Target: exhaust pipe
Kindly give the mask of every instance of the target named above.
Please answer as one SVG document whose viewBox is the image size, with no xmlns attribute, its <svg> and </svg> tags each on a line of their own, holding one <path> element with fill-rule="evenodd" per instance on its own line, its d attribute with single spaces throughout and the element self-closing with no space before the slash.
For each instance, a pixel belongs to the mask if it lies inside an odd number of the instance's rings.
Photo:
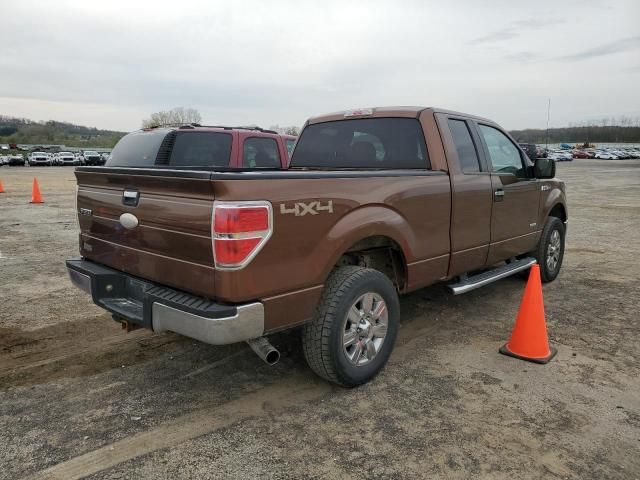
<svg viewBox="0 0 640 480">
<path fill-rule="evenodd" d="M 253 351 L 266 363 L 271 366 L 275 365 L 279 360 L 280 356 L 280 352 L 268 341 L 266 337 L 261 337 L 251 340 L 247 340 L 247 342 Z"/>
</svg>

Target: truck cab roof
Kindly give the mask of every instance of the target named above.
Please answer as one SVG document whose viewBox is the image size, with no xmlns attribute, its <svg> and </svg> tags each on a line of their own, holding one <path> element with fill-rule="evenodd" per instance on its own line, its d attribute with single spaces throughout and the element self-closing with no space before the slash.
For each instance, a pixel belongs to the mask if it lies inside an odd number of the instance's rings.
<svg viewBox="0 0 640 480">
<path fill-rule="evenodd" d="M 418 118 L 423 112 L 442 113 L 469 118 L 493 124 L 496 123 L 488 119 L 478 116 L 435 107 L 413 106 L 384 106 L 386 107 L 363 108 L 333 112 L 312 117 L 306 123 L 311 124 L 341 120 L 349 118 L 361 118 L 366 117 L 370 118 L 385 117 L 395 117 Z"/>
</svg>

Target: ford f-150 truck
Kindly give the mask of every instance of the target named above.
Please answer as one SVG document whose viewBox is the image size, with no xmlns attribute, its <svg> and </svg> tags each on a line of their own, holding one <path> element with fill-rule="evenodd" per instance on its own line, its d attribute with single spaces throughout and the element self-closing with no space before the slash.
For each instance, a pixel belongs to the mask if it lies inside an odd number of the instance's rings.
<svg viewBox="0 0 640 480">
<path fill-rule="evenodd" d="M 128 329 L 142 326 L 158 332 L 171 331 L 216 345 L 245 341 L 267 362 L 276 362 L 279 354 L 265 336 L 284 329 L 301 327 L 304 354 L 312 370 L 327 380 L 352 387 L 370 380 L 383 368 L 393 348 L 400 320 L 398 295 L 444 281 L 456 295 L 540 264 L 543 282 L 555 280 L 562 264 L 567 217 L 564 183 L 555 178 L 555 163 L 547 158 L 532 162 L 509 134 L 491 120 L 435 108 L 389 107 L 340 112 L 312 118 L 305 123 L 287 169 L 229 168 L 229 160 L 239 148 L 238 139 L 223 129 L 153 129 L 122 138 L 105 167 L 77 167 L 80 258 L 66 261 L 70 278 Z"/>
</svg>

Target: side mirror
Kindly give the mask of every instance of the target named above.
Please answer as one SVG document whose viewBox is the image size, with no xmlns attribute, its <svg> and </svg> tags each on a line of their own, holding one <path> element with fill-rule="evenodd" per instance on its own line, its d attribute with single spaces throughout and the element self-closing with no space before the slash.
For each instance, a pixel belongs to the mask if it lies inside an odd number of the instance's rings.
<svg viewBox="0 0 640 480">
<path fill-rule="evenodd" d="M 555 177 L 556 171 L 556 166 L 555 161 L 549 158 L 536 158 L 534 165 L 534 177 L 540 179 L 550 179 Z"/>
</svg>

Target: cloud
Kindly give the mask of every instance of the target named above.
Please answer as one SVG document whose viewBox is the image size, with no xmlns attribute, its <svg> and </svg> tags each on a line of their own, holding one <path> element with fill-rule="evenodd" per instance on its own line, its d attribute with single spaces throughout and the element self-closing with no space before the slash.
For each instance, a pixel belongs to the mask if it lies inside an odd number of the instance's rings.
<svg viewBox="0 0 640 480">
<path fill-rule="evenodd" d="M 530 63 L 540 61 L 542 57 L 538 53 L 530 51 L 519 51 L 517 52 L 511 53 L 504 56 L 505 59 L 511 62 L 520 63 Z"/>
<path fill-rule="evenodd" d="M 635 36 L 622 39 L 592 48 L 573 54 L 557 57 L 556 60 L 565 61 L 576 61 L 616 54 L 633 50 L 640 48 L 640 36 Z"/>
<path fill-rule="evenodd" d="M 495 43 L 516 38 L 519 34 L 513 29 L 501 29 L 503 30 L 496 31 L 475 39 L 468 43 L 472 44 L 478 44 Z"/>
<path fill-rule="evenodd" d="M 507 27 L 490 33 L 472 40 L 469 44 L 479 44 L 496 43 L 516 38 L 523 32 L 529 30 L 541 30 L 567 22 L 563 19 L 543 19 L 529 18 L 527 19 L 517 20 L 509 23 Z"/>
<path fill-rule="evenodd" d="M 219 3 L 208 0 L 192 0 L 191 8 L 176 9 L 166 0 L 112 0 L 105 2 L 62 0 L 53 3 L 34 0 L 0 0 L 3 14 L 12 20 L 0 29 L 0 113 L 46 120 L 51 118 L 122 130 L 137 128 L 148 113 L 180 106 L 198 108 L 207 123 L 278 125 L 302 124 L 306 118 L 320 113 L 364 106 L 397 105 L 439 105 L 492 118 L 510 128 L 529 127 L 546 120 L 546 111 L 539 98 L 561 98 L 567 103 L 561 112 L 569 122 L 588 114 L 596 97 L 599 111 L 618 116 L 630 103 L 640 104 L 636 75 L 625 70 L 638 64 L 636 50 L 601 58 L 603 65 L 578 80 L 570 69 L 557 68 L 556 56 L 586 50 L 592 55 L 633 47 L 627 44 L 599 47 L 617 37 L 634 35 L 640 8 L 638 0 L 618 0 L 610 11 L 586 4 L 580 7 L 555 0 L 482 2 L 463 0 L 456 2 L 405 1 L 400 9 L 393 0 L 305 2 L 282 0 L 275 6 L 261 0 Z M 606 41 L 596 34 L 605 25 L 617 26 Z M 602 84 L 616 85 L 603 92 Z"/>
</svg>

